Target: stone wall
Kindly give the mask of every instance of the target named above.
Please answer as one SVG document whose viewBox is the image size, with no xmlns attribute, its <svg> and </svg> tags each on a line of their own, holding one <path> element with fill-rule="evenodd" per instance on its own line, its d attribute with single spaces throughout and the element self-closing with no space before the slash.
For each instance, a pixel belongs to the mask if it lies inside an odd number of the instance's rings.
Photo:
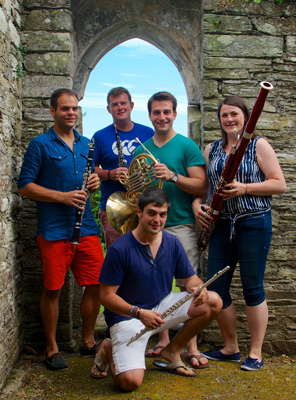
<svg viewBox="0 0 296 400">
<path fill-rule="evenodd" d="M 204 144 L 218 138 L 216 110 L 221 99 L 229 95 L 237 94 L 245 98 L 251 109 L 260 90 L 259 82 L 266 80 L 273 84 L 274 88 L 268 95 L 264 110 L 257 124 L 258 132 L 270 142 L 277 154 L 287 182 L 287 192 L 283 195 L 273 196 L 272 208 L 273 224 L 273 238 L 268 260 L 265 279 L 266 294 L 270 312 L 270 318 L 263 350 L 273 352 L 285 352 L 295 354 L 296 350 L 296 296 L 295 261 L 296 257 L 295 244 L 295 217 L 296 213 L 295 198 L 296 194 L 295 179 L 295 143 L 294 143 L 296 115 L 295 69 L 296 65 L 296 3 L 288 1 L 280 5 L 268 0 L 261 4 L 245 3 L 239 1 L 237 6 L 233 1 L 225 10 L 218 10 L 216 0 L 206 0 L 203 4 L 204 9 L 203 24 L 204 39 L 203 44 L 203 92 L 202 107 Z M 233 288 L 233 297 L 238 308 L 238 330 L 240 343 L 249 344 L 249 339 L 244 303 L 241 292 L 239 274 L 237 270 L 236 283 Z M 217 329 L 211 329 L 205 333 L 204 340 L 217 343 Z"/>
<path fill-rule="evenodd" d="M 0 0 L 0 125 L 1 172 L 0 255 L 0 385 L 4 382 L 24 343 L 39 348 L 45 348 L 39 310 L 39 300 L 42 288 L 41 265 L 35 241 L 36 229 L 36 208 L 34 202 L 23 199 L 21 218 L 19 213 L 21 198 L 17 195 L 16 180 L 24 152 L 31 139 L 47 130 L 52 123 L 48 110 L 50 92 L 59 87 L 75 87 L 82 98 L 90 72 L 98 61 L 112 48 L 123 41 L 135 37 L 142 38 L 157 46 L 175 63 L 183 79 L 188 96 L 190 133 L 202 146 L 218 137 L 216 110 L 221 98 L 230 94 L 240 94 L 252 108 L 260 89 L 259 82 L 266 79 L 275 85 L 268 97 L 264 111 L 258 123 L 258 131 L 268 139 L 275 149 L 284 171 L 288 186 L 286 194 L 273 197 L 273 222 L 274 236 L 266 273 L 266 290 L 270 311 L 270 320 L 265 343 L 265 351 L 296 353 L 295 288 L 295 210 L 293 176 L 295 168 L 295 147 L 292 135 L 295 129 L 295 78 L 296 44 L 295 28 L 296 8 L 295 0 L 284 0 L 282 5 L 266 0 L 260 5 L 240 0 L 228 3 L 227 8 L 219 9 L 217 0 L 120 0 L 113 2 L 106 0 Z M 58 337 L 61 348 L 68 350 L 74 348 L 73 327 L 80 322 L 77 316 L 77 304 L 74 300 L 73 277 L 69 275 L 62 295 Z M 242 345 L 249 343 L 243 302 L 238 274 L 236 273 L 233 297 L 238 308 L 239 341 Z M 219 344 L 221 336 L 215 324 L 202 335 L 206 344 Z"/>
<path fill-rule="evenodd" d="M 20 263 L 22 248 L 19 238 L 20 234 L 19 218 L 20 214 L 20 199 L 17 194 L 16 182 L 17 178 L 17 167 L 20 163 L 22 155 L 20 147 L 21 125 L 21 77 L 22 73 L 21 62 L 22 55 L 20 35 L 21 23 L 22 1 L 16 1 L 0 0 L 0 155 L 0 178 L 1 182 L 0 189 L 0 388 L 19 356 L 23 340 L 21 308 L 22 281 Z"/>
</svg>

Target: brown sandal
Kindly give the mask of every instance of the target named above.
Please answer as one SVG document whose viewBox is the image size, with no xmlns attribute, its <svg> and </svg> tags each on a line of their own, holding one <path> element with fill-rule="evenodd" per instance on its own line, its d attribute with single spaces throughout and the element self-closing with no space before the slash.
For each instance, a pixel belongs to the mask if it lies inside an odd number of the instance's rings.
<svg viewBox="0 0 296 400">
<path fill-rule="evenodd" d="M 207 358 L 201 354 L 199 355 L 193 355 L 187 356 L 185 357 L 186 361 L 190 364 L 192 368 L 197 369 L 203 369 L 209 367 L 209 363 L 207 360 L 207 363 L 203 364 L 200 363 L 200 359 L 204 358 L 205 359 Z M 198 366 L 194 366 L 192 363 L 192 359 L 194 358 L 198 361 L 199 365 Z"/>
</svg>

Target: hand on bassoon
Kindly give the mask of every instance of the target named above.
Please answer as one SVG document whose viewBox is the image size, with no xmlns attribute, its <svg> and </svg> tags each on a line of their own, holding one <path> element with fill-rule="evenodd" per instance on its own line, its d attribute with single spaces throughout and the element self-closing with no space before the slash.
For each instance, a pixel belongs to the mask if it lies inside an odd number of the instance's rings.
<svg viewBox="0 0 296 400">
<path fill-rule="evenodd" d="M 210 209 L 210 207 L 204 204 L 200 204 L 198 201 L 194 201 L 192 204 L 192 208 L 197 222 L 201 229 L 211 225 L 212 216 L 206 212 Z"/>
<path fill-rule="evenodd" d="M 240 196 L 246 194 L 246 184 L 244 183 L 239 182 L 235 180 L 234 181 L 230 183 L 225 185 L 222 191 L 224 200 L 226 200 Z"/>
</svg>

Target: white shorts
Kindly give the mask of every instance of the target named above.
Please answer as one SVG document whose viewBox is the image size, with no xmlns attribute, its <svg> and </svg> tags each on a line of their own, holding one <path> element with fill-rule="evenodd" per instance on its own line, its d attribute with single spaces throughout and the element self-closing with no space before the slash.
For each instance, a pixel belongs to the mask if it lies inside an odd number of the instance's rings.
<svg viewBox="0 0 296 400">
<path fill-rule="evenodd" d="M 146 369 L 145 362 L 145 352 L 148 340 L 153 335 L 163 330 L 165 330 L 184 322 L 189 319 L 188 312 L 192 299 L 190 299 L 171 314 L 165 318 L 166 323 L 159 328 L 155 330 L 147 332 L 134 342 L 127 346 L 128 341 L 145 327 L 142 322 L 136 319 L 132 319 L 120 322 L 114 325 L 110 328 L 110 334 L 112 342 L 112 351 L 115 368 L 115 374 L 117 375 L 126 371 L 134 369 Z M 162 313 L 182 298 L 186 296 L 187 292 L 182 292 L 174 293 L 172 292 L 161 301 L 153 310 L 157 312 Z"/>
</svg>

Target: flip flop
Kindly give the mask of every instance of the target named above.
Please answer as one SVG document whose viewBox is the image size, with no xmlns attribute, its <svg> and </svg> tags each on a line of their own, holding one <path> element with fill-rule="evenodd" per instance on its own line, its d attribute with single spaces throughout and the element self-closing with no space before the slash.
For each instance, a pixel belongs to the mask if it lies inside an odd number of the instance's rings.
<svg viewBox="0 0 296 400">
<path fill-rule="evenodd" d="M 202 355 L 190 355 L 192 356 L 187 356 L 185 357 L 186 361 L 190 364 L 192 368 L 197 369 L 203 369 L 209 367 L 209 363 L 208 360 L 206 364 L 202 364 L 199 362 L 202 358 L 206 359 L 206 357 Z M 192 359 L 195 358 L 198 362 L 199 364 L 198 366 L 194 366 L 192 363 Z"/>
<path fill-rule="evenodd" d="M 158 354 L 150 354 L 147 352 L 145 354 L 146 357 L 154 358 L 160 356 L 159 352 Z M 151 350 L 155 352 L 158 348 L 159 349 L 163 350 L 165 347 L 165 346 L 158 345 L 160 346 L 155 346 L 155 347 L 147 351 L 149 351 Z"/>
<path fill-rule="evenodd" d="M 106 364 L 101 361 L 96 353 L 91 370 L 91 377 L 94 379 L 103 379 L 108 377 L 109 375 L 109 364 Z M 100 373 L 107 372 L 107 375 L 105 376 L 97 376 L 94 371 L 96 369 L 98 369 Z M 98 346 L 97 350 L 98 352 L 101 346 L 101 342 Z"/>
<path fill-rule="evenodd" d="M 159 368 L 173 374 L 185 377 L 189 377 L 191 378 L 196 376 L 197 372 L 192 370 L 192 369 L 190 370 L 194 373 L 192 375 L 188 375 L 178 372 L 177 369 L 178 368 L 182 367 L 185 371 L 186 370 L 191 368 L 186 367 L 184 363 L 181 361 L 176 361 L 169 363 L 164 362 L 160 360 L 154 360 L 152 364 Z"/>
</svg>

